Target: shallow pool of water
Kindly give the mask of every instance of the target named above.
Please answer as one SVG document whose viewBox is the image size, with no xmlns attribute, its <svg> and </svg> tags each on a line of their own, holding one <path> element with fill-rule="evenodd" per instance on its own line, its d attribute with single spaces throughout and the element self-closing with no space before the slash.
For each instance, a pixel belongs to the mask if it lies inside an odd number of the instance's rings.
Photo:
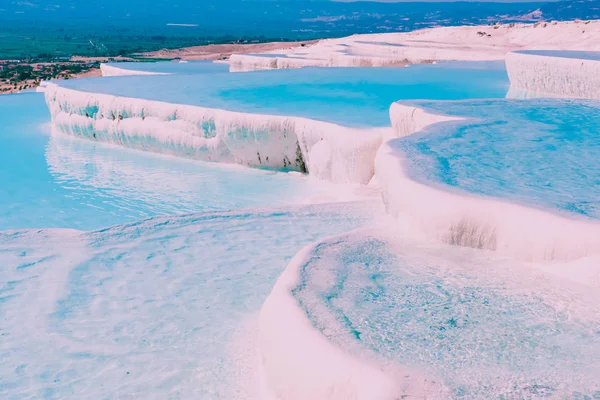
<svg viewBox="0 0 600 400">
<path fill-rule="evenodd" d="M 111 77 L 99 79 L 82 79 L 60 82 L 61 86 L 88 92 L 147 99 L 180 104 L 188 104 L 241 112 L 293 116 L 297 116 L 332 122 L 346 126 L 389 126 L 389 107 L 395 101 L 405 99 L 434 99 L 438 100 L 484 98 L 501 98 L 506 95 L 509 84 L 503 63 L 445 63 L 438 65 L 416 65 L 405 68 L 305 68 L 301 69 L 189 75 L 184 74 L 170 75 Z"/>
<path fill-rule="evenodd" d="M 274 206 L 302 202 L 311 197 L 335 193 L 335 187 L 300 176 L 272 173 L 240 167 L 199 162 L 159 156 L 57 135 L 50 135 L 49 117 L 42 93 L 0 96 L 0 186 L 0 229 L 45 228 L 70 228 L 88 230 L 137 220 L 153 216 L 270 205 Z"/>
<path fill-rule="evenodd" d="M 370 218 L 363 204 L 344 204 L 207 213 L 173 217 L 160 217 L 89 233 L 61 230 L 41 230 L 0 233 L 0 399 L 100 399 L 104 398 L 121 399 L 251 399 L 260 382 L 258 368 L 260 360 L 256 355 L 256 316 L 264 300 L 288 262 L 301 248 L 325 235 L 338 234 L 366 223 Z"/>
<path fill-rule="evenodd" d="M 359 356 L 380 362 L 391 361 L 406 371 L 406 375 L 425 375 L 428 379 L 442 384 L 447 391 L 441 398 L 489 399 L 594 398 L 600 395 L 600 309 L 596 290 L 553 278 L 516 261 L 496 259 L 492 253 L 456 248 L 430 248 L 391 242 L 371 232 L 349 234 L 322 242 L 301 269 L 300 280 L 293 293 L 315 326 L 335 344 Z"/>
<path fill-rule="evenodd" d="M 412 178 L 431 184 L 441 184 L 448 188 L 455 188 L 474 193 L 496 197 L 548 209 L 600 219 L 600 103 L 596 101 L 558 100 L 482 100 L 458 102 L 420 102 L 414 103 L 434 113 L 465 117 L 467 121 L 434 125 L 420 133 L 396 141 L 407 156 L 407 171 Z"/>
</svg>

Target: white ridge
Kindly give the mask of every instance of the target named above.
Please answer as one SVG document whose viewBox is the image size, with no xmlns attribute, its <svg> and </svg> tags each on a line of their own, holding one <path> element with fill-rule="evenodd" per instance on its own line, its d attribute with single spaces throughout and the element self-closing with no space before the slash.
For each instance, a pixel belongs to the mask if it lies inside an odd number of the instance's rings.
<svg viewBox="0 0 600 400">
<path fill-rule="evenodd" d="M 108 77 L 111 76 L 120 76 L 143 75 L 169 75 L 168 73 L 145 71 L 131 69 L 119 68 L 117 64 L 111 64 L 101 63 L 100 66 L 102 76 Z"/>
<path fill-rule="evenodd" d="M 106 142 L 131 148 L 208 161 L 235 163 L 255 167 L 308 171 L 312 176 L 338 183 L 368 183 L 374 174 L 374 158 L 383 138 L 392 132 L 389 128 L 358 129 L 304 118 L 242 113 L 216 109 L 78 91 L 61 87 L 55 84 L 48 84 L 44 90 L 55 130 L 78 137 Z"/>
<path fill-rule="evenodd" d="M 525 49 L 574 50 L 600 51 L 600 21 L 573 21 L 569 22 L 541 22 L 534 24 L 505 24 L 470 26 L 440 27 L 424 29 L 410 32 L 355 35 L 343 38 L 322 40 L 311 46 L 280 50 L 275 53 L 266 53 L 258 55 L 231 55 L 230 67 L 233 72 L 261 69 L 274 69 L 299 68 L 308 66 L 331 67 L 377 67 L 424 63 L 439 61 L 486 61 L 503 60 L 508 52 Z"/>
</svg>

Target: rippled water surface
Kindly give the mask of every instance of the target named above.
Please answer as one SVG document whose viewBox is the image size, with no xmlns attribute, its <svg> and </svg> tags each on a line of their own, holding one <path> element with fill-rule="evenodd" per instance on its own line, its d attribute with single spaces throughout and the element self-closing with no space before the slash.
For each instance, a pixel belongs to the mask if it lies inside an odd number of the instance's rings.
<svg viewBox="0 0 600 400">
<path fill-rule="evenodd" d="M 409 136 L 396 142 L 408 156 L 407 168 L 410 176 L 418 180 L 510 200 L 543 208 L 577 214 L 593 218 L 600 218 L 600 103 L 596 101 L 556 100 L 481 100 L 458 102 L 421 102 L 415 103 L 433 112 L 468 118 L 463 122 L 433 125 L 420 134 Z"/>
<path fill-rule="evenodd" d="M 322 237 L 355 228 L 368 221 L 369 217 L 360 204 L 338 204 L 280 209 L 209 213 L 175 217 L 161 217 L 88 233 L 63 230 L 42 230 L 0 233 L 0 398 L 5 399 L 100 399 L 105 398 L 248 399 L 260 381 L 253 371 L 257 365 L 254 320 L 265 298 L 290 259 L 304 246 Z"/>
<path fill-rule="evenodd" d="M 330 186 L 298 176 L 271 173 L 242 167 L 206 163 L 159 156 L 57 135 L 50 136 L 49 119 L 43 95 L 34 93 L 0 97 L 0 186 L 0 229 L 42 228 L 71 228 L 87 230 L 133 221 L 152 216 L 269 205 L 273 206 L 300 202 L 308 197 L 324 195 L 336 190 Z"/>
<path fill-rule="evenodd" d="M 346 126 L 390 126 L 388 107 L 395 101 L 403 99 L 438 99 L 500 98 L 506 95 L 508 88 L 508 79 L 503 63 L 445 63 L 438 65 L 415 65 L 407 68 L 310 68 L 234 73 L 184 74 L 153 76 L 131 76 L 96 79 L 83 79 L 61 82 L 61 86 L 94 93 L 100 93 L 216 108 L 242 112 L 304 117 L 337 123 Z"/>
<path fill-rule="evenodd" d="M 444 385 L 449 392 L 443 398 L 487 399 L 562 398 L 596 398 L 600 396 L 600 311 L 597 292 L 554 280 L 515 261 L 496 260 L 488 254 L 466 249 L 432 249 L 395 245 L 371 235 L 350 234 L 321 243 L 301 270 L 301 280 L 294 293 L 314 325 L 335 343 L 351 351 L 369 350 L 376 359 L 391 360 L 408 371 L 419 372 Z"/>
</svg>

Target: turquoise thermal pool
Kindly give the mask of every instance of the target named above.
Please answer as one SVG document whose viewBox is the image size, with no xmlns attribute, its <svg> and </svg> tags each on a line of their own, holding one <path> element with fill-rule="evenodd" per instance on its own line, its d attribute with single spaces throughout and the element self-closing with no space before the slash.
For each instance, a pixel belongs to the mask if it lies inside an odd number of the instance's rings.
<svg viewBox="0 0 600 400">
<path fill-rule="evenodd" d="M 438 187 L 495 197 L 544 209 L 598 219 L 600 214 L 600 103 L 596 101 L 578 100 L 482 100 L 458 102 L 423 102 L 409 103 L 425 108 L 428 112 L 466 118 L 462 121 L 433 125 L 421 132 L 395 141 L 394 146 L 406 153 L 406 168 L 410 178 Z"/>
<path fill-rule="evenodd" d="M 256 315 L 278 276 L 294 254 L 304 246 L 326 235 L 336 234 L 362 225 L 370 219 L 363 204 L 332 205 L 243 210 L 154 218 L 92 232 L 44 229 L 0 232 L 0 341 L 0 397 L 5 399 L 42 398 L 119 398 L 125 396 L 152 398 L 246 399 L 258 391 L 259 375 L 256 354 Z"/>
<path fill-rule="evenodd" d="M 334 195 L 335 190 L 325 183 L 313 182 L 303 177 L 212 163 L 194 162 L 178 158 L 162 156 L 71 138 L 63 135 L 50 135 L 49 117 L 42 94 L 32 93 L 0 97 L 0 118 L 3 124 L 0 134 L 0 179 L 3 189 L 0 195 L 0 229 L 45 228 L 70 228 L 88 230 L 134 221 L 153 216 L 240 208 L 269 205 L 273 206 L 306 202 L 309 198 Z"/>
<path fill-rule="evenodd" d="M 443 63 L 438 65 L 416 65 L 405 68 L 378 68 L 375 73 L 373 68 L 313 68 L 235 73 L 177 74 L 173 75 L 108 77 L 100 79 L 82 79 L 60 82 L 60 86 L 90 93 L 99 93 L 179 104 L 185 104 L 248 113 L 304 117 L 354 127 L 389 126 L 389 106 L 395 101 L 403 99 L 429 99 L 442 100 L 480 98 L 503 98 L 508 91 L 508 79 L 502 63 Z"/>
</svg>

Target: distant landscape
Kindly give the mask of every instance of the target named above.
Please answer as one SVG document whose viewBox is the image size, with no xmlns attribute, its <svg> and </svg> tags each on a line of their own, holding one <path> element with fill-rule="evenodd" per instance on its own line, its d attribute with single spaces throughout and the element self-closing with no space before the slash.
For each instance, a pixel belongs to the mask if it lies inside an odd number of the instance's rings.
<svg viewBox="0 0 600 400">
<path fill-rule="evenodd" d="M 217 44 L 253 44 L 271 42 L 292 42 L 369 33 L 402 32 L 437 26 L 470 25 L 600 18 L 600 7 L 597 0 L 570 0 L 544 3 L 536 2 L 496 3 L 490 2 L 343 2 L 317 0 L 285 0 L 281 1 L 249 0 L 198 1 L 182 0 L 174 4 L 168 0 L 146 1 L 99 0 L 79 1 L 37 0 L 13 1 L 0 7 L 0 93 L 11 93 L 36 87 L 44 80 L 99 75 L 99 62 L 125 60 L 152 61 L 148 53 L 156 52 L 166 59 L 177 52 L 159 51 Z M 216 58 L 229 55 L 215 54 Z"/>
<path fill-rule="evenodd" d="M 434 3 L 430 2 L 408 3 L 346 2 L 296 0 L 278 1 L 243 0 L 203 1 L 182 0 L 175 4 L 167 0 L 143 1 L 91 0 L 83 2 L 72 0 L 58 4 L 56 0 L 33 0 L 25 2 L 12 1 L 0 7 L 0 59 L 53 59 L 75 55 L 111 57 L 151 51 L 217 43 L 286 41 L 345 36 L 356 33 L 367 33 L 409 31 L 430 26 L 487 24 L 522 21 L 584 19 L 600 18 L 599 2 L 591 0 L 567 1 L 544 3 L 504 3 L 470 2 Z"/>
</svg>

